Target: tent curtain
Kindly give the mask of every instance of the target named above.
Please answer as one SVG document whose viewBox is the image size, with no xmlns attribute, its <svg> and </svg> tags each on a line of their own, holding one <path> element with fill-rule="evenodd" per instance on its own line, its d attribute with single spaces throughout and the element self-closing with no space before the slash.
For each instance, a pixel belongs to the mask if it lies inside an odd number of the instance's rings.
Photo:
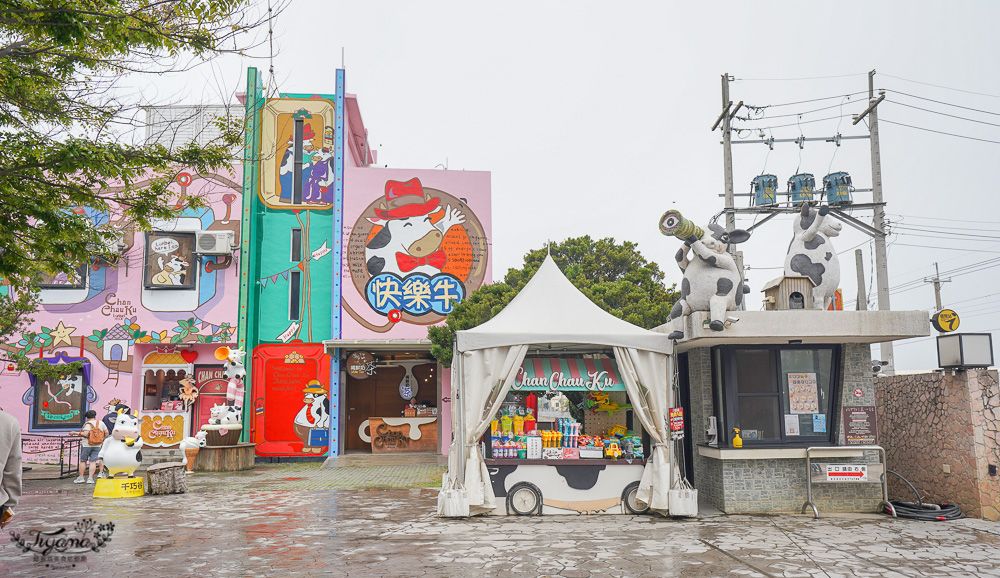
<svg viewBox="0 0 1000 578">
<path fill-rule="evenodd" d="M 467 515 L 476 515 L 490 512 L 496 508 L 496 501 L 488 471 L 478 445 L 479 439 L 485 432 L 513 384 L 528 349 L 526 344 L 456 353 L 453 369 L 453 380 L 458 377 L 461 412 L 452 412 L 454 437 L 449 452 L 449 469 L 443 481 L 442 491 L 439 495 L 438 514 L 442 516 Z M 459 462 L 465 456 L 464 479 L 459 479 Z"/>
<path fill-rule="evenodd" d="M 651 454 L 646 463 L 636 496 L 637 500 L 650 506 L 651 511 L 665 515 L 668 513 L 668 494 L 670 482 L 669 434 L 664 416 L 668 410 L 666 395 L 668 385 L 666 357 L 662 353 L 615 346 L 614 353 L 634 411 L 653 442 Z"/>
</svg>

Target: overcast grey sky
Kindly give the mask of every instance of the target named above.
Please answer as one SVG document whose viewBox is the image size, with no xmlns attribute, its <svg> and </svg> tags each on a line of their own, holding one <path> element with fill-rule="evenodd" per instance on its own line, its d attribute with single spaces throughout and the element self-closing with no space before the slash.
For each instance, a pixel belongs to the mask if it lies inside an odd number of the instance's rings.
<svg viewBox="0 0 1000 578">
<path fill-rule="evenodd" d="M 147 98 L 218 102 L 244 86 L 246 65 L 260 67 L 266 83 L 283 92 L 334 92 L 334 73 L 346 53 L 347 92 L 357 94 L 372 145 L 388 167 L 487 170 L 493 172 L 494 278 L 521 264 L 524 253 L 547 242 L 585 234 L 635 242 L 646 257 L 659 263 L 670 283 L 681 281 L 672 257 L 680 242 L 657 232 L 660 213 L 673 207 L 702 225 L 723 207 L 722 133 L 709 130 L 721 110 L 720 76 L 733 74 L 731 99 L 766 108 L 762 119 L 733 126 L 768 127 L 775 138 L 867 134 L 863 126 L 852 127 L 850 115 L 865 108 L 868 70 L 877 69 L 875 86 L 888 92 L 879 110 L 884 192 L 893 231 L 888 251 L 892 309 L 933 309 L 932 286 L 915 282 L 932 273 L 935 260 L 953 281 L 944 285 L 942 299 L 962 316 L 961 331 L 1000 333 L 1000 222 L 995 170 L 1000 152 L 1000 35 L 995 34 L 1000 5 L 990 2 L 687 2 L 501 2 L 337 2 L 293 0 L 274 24 L 274 79 L 266 77 L 269 61 L 231 58 L 149 84 Z M 746 193 L 751 179 L 765 170 L 778 176 L 781 187 L 798 168 L 821 179 L 829 170 L 850 172 L 858 189 L 872 186 L 868 140 L 850 140 L 840 145 L 808 142 L 802 151 L 794 144 L 734 146 L 735 190 Z M 779 275 L 791 232 L 790 216 L 769 221 L 743 247 L 752 292 L 749 308 L 758 309 L 763 283 Z M 853 246 L 863 249 L 871 303 L 876 303 L 869 238 L 847 226 L 834 243 L 841 255 L 842 289 L 851 309 L 857 295 Z M 896 343 L 897 370 L 936 368 L 933 337 Z M 979 142 L 891 124 L 887 121 L 994 141 Z M 774 105 L 850 94 L 854 96 L 785 106 Z M 974 122 L 919 110 L 912 106 L 980 121 Z M 871 223 L 871 212 L 857 211 L 855 216 Z M 870 202 L 870 193 L 857 193 L 856 202 Z M 740 218 L 738 226 L 750 226 L 753 218 Z M 756 130 L 740 136 L 757 141 Z"/>
</svg>

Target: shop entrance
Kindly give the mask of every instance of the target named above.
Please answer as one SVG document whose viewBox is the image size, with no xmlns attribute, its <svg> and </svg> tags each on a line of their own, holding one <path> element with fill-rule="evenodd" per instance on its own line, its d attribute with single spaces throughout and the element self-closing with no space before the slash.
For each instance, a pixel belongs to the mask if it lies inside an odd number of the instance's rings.
<svg viewBox="0 0 1000 578">
<path fill-rule="evenodd" d="M 370 418 L 399 418 L 403 417 L 410 400 L 403 397 L 401 387 L 407 376 L 407 369 L 399 365 L 392 365 L 392 361 L 381 363 L 375 374 L 361 380 L 347 374 L 345 392 L 345 415 L 344 446 L 345 453 L 372 453 L 372 443 L 364 439 L 360 430 Z M 433 361 L 408 360 L 407 363 L 413 364 L 410 370 L 411 381 L 415 381 L 420 384 L 416 389 L 416 403 L 434 407 L 437 400 L 436 366 Z M 363 435 L 370 437 L 375 434 L 367 426 Z M 412 363 L 418 361 L 419 365 Z"/>
</svg>

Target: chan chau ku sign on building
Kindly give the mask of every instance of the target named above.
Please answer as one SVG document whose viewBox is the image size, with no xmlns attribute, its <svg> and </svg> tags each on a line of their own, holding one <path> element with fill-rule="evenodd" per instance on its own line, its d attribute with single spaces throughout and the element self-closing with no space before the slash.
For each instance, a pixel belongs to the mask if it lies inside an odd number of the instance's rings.
<svg viewBox="0 0 1000 578">
<path fill-rule="evenodd" d="M 512 388 L 516 390 L 613 391 L 625 391 L 625 386 L 620 376 L 617 364 L 612 358 L 533 358 L 525 359 L 515 378 Z"/>
</svg>

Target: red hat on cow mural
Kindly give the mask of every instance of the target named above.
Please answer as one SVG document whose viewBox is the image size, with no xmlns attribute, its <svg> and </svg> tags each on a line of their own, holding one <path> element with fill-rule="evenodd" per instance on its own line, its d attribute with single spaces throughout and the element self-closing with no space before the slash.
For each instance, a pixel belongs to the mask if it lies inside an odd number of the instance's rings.
<svg viewBox="0 0 1000 578">
<path fill-rule="evenodd" d="M 418 178 L 414 177 L 407 182 L 387 181 L 385 187 L 385 202 L 379 204 L 375 211 L 379 218 L 387 220 L 426 215 L 434 211 L 440 203 L 440 199 L 424 193 L 422 186 Z"/>
<path fill-rule="evenodd" d="M 308 142 L 315 138 L 315 134 L 312 128 L 312 124 L 305 124 L 303 130 L 303 142 L 307 144 L 312 144 Z M 294 130 L 290 136 L 289 135 L 288 143 L 294 143 Z"/>
</svg>

